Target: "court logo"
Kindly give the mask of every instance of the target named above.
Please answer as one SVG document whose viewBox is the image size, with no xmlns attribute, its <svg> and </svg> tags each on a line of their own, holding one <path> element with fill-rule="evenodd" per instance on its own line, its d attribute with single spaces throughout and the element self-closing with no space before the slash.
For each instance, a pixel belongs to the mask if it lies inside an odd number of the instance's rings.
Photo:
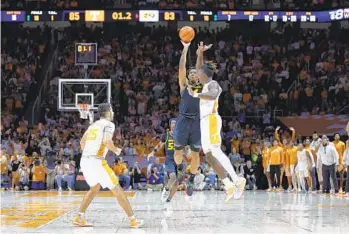
<svg viewBox="0 0 349 234">
<path fill-rule="evenodd" d="M 139 21 L 142 22 L 158 22 L 159 20 L 159 11 L 157 10 L 140 10 L 139 13 Z"/>
<path fill-rule="evenodd" d="M 86 10 L 85 15 L 85 21 L 88 22 L 104 22 L 105 20 L 104 11 L 102 10 Z"/>
</svg>

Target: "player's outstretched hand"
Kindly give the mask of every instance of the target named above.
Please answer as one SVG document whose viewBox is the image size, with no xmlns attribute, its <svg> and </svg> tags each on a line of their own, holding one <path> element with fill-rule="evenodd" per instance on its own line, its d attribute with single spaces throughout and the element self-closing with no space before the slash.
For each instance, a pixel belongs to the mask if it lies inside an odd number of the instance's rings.
<svg viewBox="0 0 349 234">
<path fill-rule="evenodd" d="M 189 47 L 191 43 L 191 42 L 186 43 L 183 41 L 181 41 L 181 42 L 184 47 L 185 48 L 189 48 Z"/>
<path fill-rule="evenodd" d="M 117 150 L 115 152 L 116 155 L 119 156 L 121 154 L 122 150 L 121 148 L 117 148 Z"/>
<path fill-rule="evenodd" d="M 213 44 L 205 45 L 204 44 L 202 41 L 198 44 L 197 55 L 199 52 L 203 52 L 211 48 Z"/>
</svg>

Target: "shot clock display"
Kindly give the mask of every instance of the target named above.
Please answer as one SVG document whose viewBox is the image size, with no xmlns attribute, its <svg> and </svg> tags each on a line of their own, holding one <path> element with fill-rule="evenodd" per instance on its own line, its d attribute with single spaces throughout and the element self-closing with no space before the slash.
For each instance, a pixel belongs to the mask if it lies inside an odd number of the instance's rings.
<svg viewBox="0 0 349 234">
<path fill-rule="evenodd" d="M 75 46 L 75 64 L 78 65 L 96 65 L 97 63 L 98 48 L 97 43 L 76 43 Z"/>
<path fill-rule="evenodd" d="M 342 8 L 323 11 L 263 11 L 253 10 L 237 11 L 233 10 L 219 11 L 195 11 L 173 10 L 88 10 L 74 10 L 52 11 L 43 11 L 39 10 L 31 11 L 1 11 L 2 22 L 58 21 L 81 22 L 114 22 L 121 21 L 125 22 L 129 21 L 144 22 L 157 22 L 162 21 L 166 22 L 177 21 L 233 21 L 240 20 L 274 22 L 278 21 L 285 22 L 328 22 L 345 20 L 349 20 L 349 8 Z"/>
</svg>

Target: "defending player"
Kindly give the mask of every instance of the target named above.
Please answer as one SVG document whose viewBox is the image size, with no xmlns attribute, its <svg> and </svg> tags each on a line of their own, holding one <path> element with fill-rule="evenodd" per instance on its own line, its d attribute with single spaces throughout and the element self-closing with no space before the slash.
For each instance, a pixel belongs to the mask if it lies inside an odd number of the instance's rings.
<svg viewBox="0 0 349 234">
<path fill-rule="evenodd" d="M 179 108 L 179 113 L 174 131 L 174 140 L 175 146 L 174 159 L 177 165 L 180 165 L 183 161 L 183 150 L 186 145 L 190 146 L 191 152 L 189 156 L 191 159 L 191 168 L 187 182 L 187 193 L 190 197 L 193 191 L 195 174 L 197 174 L 200 163 L 199 153 L 201 148 L 200 120 L 199 99 L 193 98 L 188 91 L 188 87 L 191 87 L 195 93 L 201 92 L 202 86 L 199 81 L 195 69 L 190 69 L 187 80 L 186 73 L 186 60 L 188 49 L 191 44 L 182 42 L 183 46 L 184 46 L 180 60 L 179 67 L 179 82 L 181 98 L 181 102 Z M 200 49 L 200 50 L 204 51 L 210 48 L 212 45 L 204 47 L 202 43 Z"/>
<path fill-rule="evenodd" d="M 195 93 L 192 89 L 188 89 L 190 95 L 200 100 L 200 118 L 201 140 L 203 150 L 206 155 L 209 162 L 214 169 L 222 179 L 227 194 L 226 201 L 227 202 L 233 197 L 238 198 L 241 196 L 244 190 L 246 182 L 246 178 L 239 178 L 235 172 L 233 167 L 228 158 L 221 149 L 221 133 L 222 121 L 220 116 L 218 113 L 218 101 L 222 90 L 218 83 L 211 79 L 216 71 L 217 73 L 216 65 L 210 62 L 203 65 L 197 72 L 200 81 L 203 85 L 202 93 Z M 220 167 L 222 167 L 227 171 L 234 183 L 220 171 Z M 239 188 L 234 194 L 234 184 Z"/>
<path fill-rule="evenodd" d="M 82 149 L 81 168 L 86 181 L 90 187 L 90 190 L 85 195 L 79 210 L 78 216 L 74 217 L 73 224 L 82 227 L 90 227 L 94 225 L 86 223 L 85 214 L 86 210 L 102 186 L 104 188 L 108 187 L 116 197 L 119 204 L 124 210 L 129 218 L 131 228 L 137 228 L 143 226 L 144 222 L 143 220 L 139 220 L 135 218 L 133 211 L 128 200 L 118 182 L 118 178 L 117 178 L 105 159 L 106 155 L 109 149 L 117 155 L 121 154 L 121 149 L 116 147 L 113 142 L 112 139 L 115 129 L 115 125 L 110 121 L 113 119 L 114 113 L 110 104 L 107 103 L 99 105 L 98 110 L 101 119 L 91 124 L 83 136 L 80 143 Z"/>
<path fill-rule="evenodd" d="M 169 131 L 161 136 L 161 141 L 148 156 L 148 160 L 150 159 L 149 158 L 154 156 L 154 152 L 155 153 L 164 146 L 165 148 L 166 159 L 165 160 L 165 169 L 167 173 L 169 178 L 167 183 L 163 190 L 161 197 L 162 202 L 170 202 L 177 190 L 177 165 L 174 159 L 174 141 L 173 132 L 176 124 L 176 120 L 171 118 L 170 123 L 170 131 Z"/>
</svg>

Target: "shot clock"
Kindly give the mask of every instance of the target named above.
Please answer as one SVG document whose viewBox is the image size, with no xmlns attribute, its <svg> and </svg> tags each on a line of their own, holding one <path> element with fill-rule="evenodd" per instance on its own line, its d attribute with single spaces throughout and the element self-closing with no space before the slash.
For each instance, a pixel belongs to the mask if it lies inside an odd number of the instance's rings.
<svg viewBox="0 0 349 234">
<path fill-rule="evenodd" d="M 99 62 L 97 62 L 98 48 L 97 43 L 76 43 L 75 46 L 75 64 L 78 65 L 95 65 Z"/>
</svg>

